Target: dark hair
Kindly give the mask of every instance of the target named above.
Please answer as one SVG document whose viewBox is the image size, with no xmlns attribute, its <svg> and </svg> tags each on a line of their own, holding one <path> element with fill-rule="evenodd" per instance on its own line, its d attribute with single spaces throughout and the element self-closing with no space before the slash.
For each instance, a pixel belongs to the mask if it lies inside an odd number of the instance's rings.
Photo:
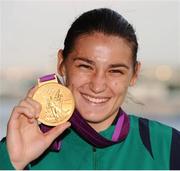
<svg viewBox="0 0 180 171">
<path fill-rule="evenodd" d="M 114 35 L 125 39 L 129 45 L 132 51 L 133 61 L 134 66 L 136 64 L 137 56 L 138 44 L 134 29 L 133 28 L 131 24 L 122 16 L 118 13 L 110 9 L 105 8 L 101 8 L 99 9 L 95 9 L 84 13 L 75 20 L 68 31 L 64 42 L 64 46 L 63 55 L 65 59 L 72 50 L 75 42 L 78 37 L 85 34 L 90 34 L 94 32 L 98 32 L 103 33 L 109 35 Z"/>
</svg>

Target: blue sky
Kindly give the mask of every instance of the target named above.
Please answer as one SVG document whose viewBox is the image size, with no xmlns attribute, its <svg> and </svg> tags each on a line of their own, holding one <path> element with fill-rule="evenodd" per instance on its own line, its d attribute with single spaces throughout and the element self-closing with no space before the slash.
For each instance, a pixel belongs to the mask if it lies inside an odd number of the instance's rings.
<svg viewBox="0 0 180 171">
<path fill-rule="evenodd" d="M 25 67 L 41 69 L 51 67 L 55 67 L 57 50 L 63 47 L 63 41 L 67 31 L 73 20 L 83 12 L 94 8 L 105 7 L 111 8 L 122 14 L 135 27 L 140 46 L 138 56 L 139 60 L 141 60 L 144 65 L 170 65 L 175 66 L 180 65 L 180 1 L 164 1 L 166 0 L 157 1 L 153 0 L 149 1 L 126 1 L 118 0 L 114 1 L 94 0 L 73 0 L 63 1 L 47 0 L 45 1 L 41 0 L 37 1 L 33 0 L 29 1 L 5 0 L 0 2 L 1 4 L 1 49 L 0 64 L 1 68 L 18 67 L 18 68 Z"/>
</svg>

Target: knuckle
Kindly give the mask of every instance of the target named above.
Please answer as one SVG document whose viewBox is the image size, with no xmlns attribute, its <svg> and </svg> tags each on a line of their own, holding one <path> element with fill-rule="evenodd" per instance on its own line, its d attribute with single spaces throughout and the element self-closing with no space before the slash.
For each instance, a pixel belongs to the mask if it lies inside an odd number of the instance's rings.
<svg viewBox="0 0 180 171">
<path fill-rule="evenodd" d="M 38 111 L 40 111 L 42 107 L 40 103 L 36 103 L 36 107 Z"/>
<path fill-rule="evenodd" d="M 26 114 L 29 114 L 30 112 L 28 108 L 24 108 L 24 111 L 22 111 Z"/>
<path fill-rule="evenodd" d="M 41 109 L 41 105 L 38 101 L 34 100 L 34 106 L 37 111 L 40 111 Z"/>
<path fill-rule="evenodd" d="M 20 107 L 21 106 L 24 106 L 26 103 L 27 99 L 26 98 L 24 99 L 19 102 Z"/>
<path fill-rule="evenodd" d="M 34 116 L 35 112 L 35 109 L 33 108 L 27 108 L 28 115 L 29 114 L 33 114 Z"/>
<path fill-rule="evenodd" d="M 24 113 L 28 115 L 31 114 L 32 114 L 32 113 L 31 109 L 27 108 L 24 108 Z"/>
</svg>

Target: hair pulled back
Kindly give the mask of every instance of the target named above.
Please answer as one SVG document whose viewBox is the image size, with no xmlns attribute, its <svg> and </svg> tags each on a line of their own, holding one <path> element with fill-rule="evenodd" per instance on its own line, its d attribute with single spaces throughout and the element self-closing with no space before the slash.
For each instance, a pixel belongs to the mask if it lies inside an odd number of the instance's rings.
<svg viewBox="0 0 180 171">
<path fill-rule="evenodd" d="M 73 49 L 75 42 L 79 36 L 86 34 L 90 34 L 96 32 L 104 33 L 106 35 L 112 35 L 117 36 L 126 40 L 132 51 L 133 64 L 135 65 L 136 64 L 137 56 L 138 44 L 134 28 L 133 27 L 125 18 L 118 13 L 110 9 L 106 8 L 102 8 L 98 9 L 95 9 L 84 13 L 75 20 L 68 31 L 64 42 L 64 46 L 63 55 L 65 59 L 68 55 Z"/>
</svg>

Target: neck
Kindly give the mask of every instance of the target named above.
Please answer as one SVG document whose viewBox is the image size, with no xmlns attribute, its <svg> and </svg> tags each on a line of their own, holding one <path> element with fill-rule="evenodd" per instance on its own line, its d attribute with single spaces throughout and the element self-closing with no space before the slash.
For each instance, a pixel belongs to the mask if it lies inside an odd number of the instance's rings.
<svg viewBox="0 0 180 171">
<path fill-rule="evenodd" d="M 116 113 L 108 118 L 106 118 L 102 121 L 96 122 L 91 122 L 87 121 L 87 122 L 92 128 L 98 132 L 104 131 L 106 129 L 112 124 L 118 113 L 117 111 Z"/>
</svg>

